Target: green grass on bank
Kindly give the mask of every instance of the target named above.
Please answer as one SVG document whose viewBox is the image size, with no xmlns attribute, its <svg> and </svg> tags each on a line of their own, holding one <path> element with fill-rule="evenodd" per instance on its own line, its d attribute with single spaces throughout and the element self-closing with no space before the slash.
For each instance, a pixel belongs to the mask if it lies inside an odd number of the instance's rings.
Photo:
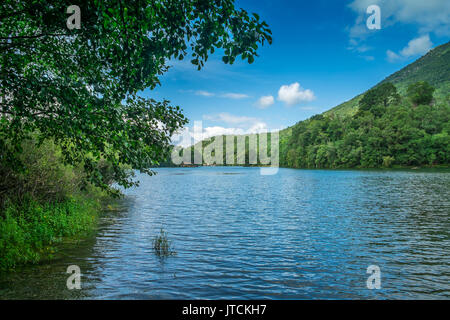
<svg viewBox="0 0 450 320">
<path fill-rule="evenodd" d="M 0 271 L 14 270 L 16 267 L 27 264 L 34 264 L 43 260 L 52 259 L 57 251 L 57 244 L 61 242 L 64 237 L 82 236 L 92 231 L 95 227 L 100 206 L 100 202 L 98 200 L 80 197 L 65 200 L 59 203 L 47 203 L 41 204 L 33 200 L 26 200 L 20 204 L 8 203 L 0 218 Z"/>
<path fill-rule="evenodd" d="M 61 149 L 51 140 L 47 140 L 39 144 L 34 139 L 21 144 L 21 160 L 25 167 L 21 170 L 15 170 L 6 162 L 0 162 L 0 271 L 16 270 L 21 265 L 34 264 L 54 258 L 60 243 L 66 238 L 75 238 L 82 237 L 95 229 L 98 215 L 102 208 L 102 203 L 108 196 L 106 192 L 86 181 L 86 176 L 81 162 L 78 166 L 72 166 L 64 163 Z M 6 158 L 0 149 L 0 159 Z"/>
</svg>

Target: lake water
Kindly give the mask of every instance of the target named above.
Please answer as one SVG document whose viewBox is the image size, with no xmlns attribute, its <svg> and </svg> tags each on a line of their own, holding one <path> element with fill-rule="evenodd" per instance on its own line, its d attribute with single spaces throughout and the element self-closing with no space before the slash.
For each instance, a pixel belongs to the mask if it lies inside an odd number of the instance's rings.
<svg viewBox="0 0 450 320">
<path fill-rule="evenodd" d="M 394 171 L 341 171 L 281 169 L 274 176 L 261 176 L 258 168 L 205 167 L 201 168 L 171 168 L 157 169 L 158 174 L 151 177 L 140 175 L 141 187 L 125 191 L 127 197 L 120 202 L 121 210 L 104 213 L 96 234 L 63 251 L 64 256 L 52 262 L 24 268 L 19 272 L 0 275 L 0 298 L 71 299 L 75 298 L 112 299 L 267 299 L 441 299 L 450 297 L 450 173 L 446 172 Z M 152 241 L 162 227 L 167 233 L 177 254 L 166 258 L 157 257 L 152 250 Z M 82 269 L 81 290 L 67 290 L 66 284 L 68 265 L 77 265 Z M 381 273 L 381 289 L 368 289 L 366 282 L 369 276 L 366 269 L 371 265 L 379 266 Z"/>
</svg>

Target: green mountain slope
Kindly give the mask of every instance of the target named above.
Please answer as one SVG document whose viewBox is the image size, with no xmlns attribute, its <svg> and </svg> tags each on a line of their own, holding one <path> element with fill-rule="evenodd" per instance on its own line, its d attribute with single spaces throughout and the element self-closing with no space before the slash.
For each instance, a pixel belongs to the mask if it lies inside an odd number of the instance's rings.
<svg viewBox="0 0 450 320">
<path fill-rule="evenodd" d="M 450 42 L 432 50 L 426 55 L 392 75 L 364 93 L 330 110 L 280 131 L 280 165 L 285 167 L 302 168 L 357 168 L 401 166 L 449 166 L 450 160 Z M 406 96 L 408 86 L 419 81 L 426 81 L 435 88 L 432 104 L 420 105 L 413 104 Z M 398 92 L 397 99 L 386 99 L 381 102 L 365 104 L 365 108 L 359 109 L 360 100 L 369 92 L 373 95 L 390 84 L 394 84 L 393 90 Z M 212 138 L 202 142 L 203 149 L 216 139 Z M 246 160 L 249 154 L 249 144 L 247 143 L 245 151 Z"/>
<path fill-rule="evenodd" d="M 392 82 L 396 87 L 401 95 L 405 94 L 408 86 L 412 83 L 419 81 L 426 81 L 437 89 L 434 95 L 437 101 L 441 101 L 445 100 L 450 91 L 450 42 L 435 48 L 422 57 L 395 73 L 386 78 L 374 87 L 386 82 Z M 363 97 L 364 93 L 325 112 L 324 115 L 350 115 L 355 114 L 358 108 L 358 102 Z"/>
</svg>

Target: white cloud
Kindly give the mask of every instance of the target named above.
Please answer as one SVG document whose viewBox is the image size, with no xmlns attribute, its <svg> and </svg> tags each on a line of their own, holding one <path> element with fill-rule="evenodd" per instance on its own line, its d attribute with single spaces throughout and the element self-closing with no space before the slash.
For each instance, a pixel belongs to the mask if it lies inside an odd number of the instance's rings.
<svg viewBox="0 0 450 320">
<path fill-rule="evenodd" d="M 212 126 L 203 128 L 203 134 L 195 133 L 197 134 L 192 134 L 192 139 L 195 143 L 204 139 L 215 136 L 220 135 L 238 135 L 256 133 L 268 132 L 269 130 L 266 123 L 262 121 L 258 118 L 243 116 L 234 115 L 227 113 L 219 113 L 221 114 L 209 115 L 203 115 L 203 119 L 215 122 L 220 122 L 230 127 L 222 126 Z"/>
<path fill-rule="evenodd" d="M 367 7 L 371 5 L 378 5 L 381 10 L 381 28 L 384 29 L 398 23 L 416 25 L 418 29 L 419 34 L 433 33 L 439 36 L 450 36 L 450 1 L 446 0 L 355 0 L 348 5 L 357 15 L 354 25 L 349 28 L 350 42 L 351 46 L 350 49 L 355 49 L 361 41 L 371 34 L 375 34 L 379 31 L 373 30 L 369 30 L 366 26 L 366 21 L 369 16 L 366 12 Z"/>
<path fill-rule="evenodd" d="M 239 93 L 225 93 L 220 95 L 213 92 L 211 92 L 203 90 L 199 90 L 195 91 L 191 90 L 178 90 L 181 92 L 188 92 L 193 93 L 198 96 L 209 97 L 217 96 L 222 98 L 237 99 L 241 99 L 250 98 L 250 96 L 245 94 Z"/>
<path fill-rule="evenodd" d="M 249 96 L 245 94 L 237 93 L 227 93 L 220 96 L 224 98 L 237 99 L 242 99 L 249 98 Z"/>
<path fill-rule="evenodd" d="M 237 135 L 244 134 L 244 130 L 241 128 L 227 128 L 219 126 L 211 126 L 213 127 L 208 127 L 204 128 L 204 131 L 202 135 L 197 137 L 196 142 L 200 141 L 203 139 L 207 139 L 215 136 L 224 135 Z"/>
<path fill-rule="evenodd" d="M 362 46 L 355 47 L 355 50 L 360 53 L 364 53 L 368 51 L 372 50 L 372 48 L 364 45 L 360 45 Z"/>
<path fill-rule="evenodd" d="M 416 55 L 423 55 L 427 53 L 432 47 L 432 43 L 430 40 L 429 35 L 426 35 L 409 41 L 408 46 L 406 47 L 400 52 L 402 56 L 408 57 Z"/>
<path fill-rule="evenodd" d="M 282 101 L 286 103 L 286 105 L 291 106 L 303 102 L 307 101 L 307 102 L 311 101 L 315 99 L 314 93 L 310 90 L 301 88 L 300 84 L 297 82 L 290 85 L 284 85 L 279 89 L 278 96 L 278 100 Z"/>
<path fill-rule="evenodd" d="M 196 142 L 216 136 L 223 135 L 241 135 L 248 134 L 261 133 L 268 132 L 267 124 L 263 122 L 256 122 L 251 127 L 245 128 L 227 127 L 217 126 L 205 127 L 203 130 L 203 134 L 199 135 L 199 134 L 195 135 L 194 139 Z"/>
<path fill-rule="evenodd" d="M 362 14 L 361 12 L 360 12 L 356 19 L 354 25 L 349 28 L 350 41 L 351 47 L 348 49 L 353 49 L 359 45 L 359 41 L 355 40 L 364 38 L 369 34 L 370 30 L 369 31 L 366 25 L 365 15 L 365 9 Z"/>
<path fill-rule="evenodd" d="M 390 50 L 386 50 L 388 51 L 386 52 L 388 61 L 393 62 L 400 60 L 401 60 L 401 57 L 397 54 L 394 52 Z"/>
<path fill-rule="evenodd" d="M 274 104 L 274 97 L 271 95 L 267 96 L 263 96 L 257 101 L 256 106 L 262 109 L 265 109 L 269 107 Z"/>
<path fill-rule="evenodd" d="M 429 35 L 425 35 L 411 40 L 406 47 L 401 50 L 398 54 L 390 50 L 387 50 L 387 57 L 390 62 L 394 62 L 400 60 L 406 59 L 413 56 L 423 55 L 427 53 L 431 49 L 433 44 L 430 40 Z"/>
<path fill-rule="evenodd" d="M 258 118 L 243 116 L 238 116 L 227 113 L 219 113 L 221 114 L 209 115 L 203 115 L 203 119 L 212 121 L 217 122 L 222 122 L 231 125 L 249 126 L 260 121 Z"/>
<path fill-rule="evenodd" d="M 212 93 L 207 91 L 201 90 L 199 90 L 195 92 L 196 95 L 208 97 L 214 96 L 214 93 Z"/>
<path fill-rule="evenodd" d="M 210 116 L 206 115 L 202 117 L 207 120 L 215 119 L 211 121 L 222 121 L 234 124 L 236 125 L 231 127 L 217 126 L 211 126 L 203 128 L 198 127 L 195 129 L 186 127 L 172 137 L 172 143 L 178 146 L 188 147 L 202 140 L 221 135 L 239 135 L 268 132 L 273 130 L 269 130 L 266 123 L 254 118 L 229 115 L 228 113 L 215 116 Z"/>
</svg>

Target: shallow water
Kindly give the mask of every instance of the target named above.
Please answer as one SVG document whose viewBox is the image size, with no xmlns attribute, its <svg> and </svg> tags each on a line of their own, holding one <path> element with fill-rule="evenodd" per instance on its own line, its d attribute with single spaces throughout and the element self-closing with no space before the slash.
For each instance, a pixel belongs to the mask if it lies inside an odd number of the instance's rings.
<svg viewBox="0 0 450 320">
<path fill-rule="evenodd" d="M 108 299 L 216 299 L 224 298 L 255 299 L 261 298 L 278 299 L 413 299 L 450 298 L 450 173 L 446 172 L 394 171 L 336 171 L 280 169 L 279 174 L 261 177 L 259 168 L 205 167 L 201 168 L 171 168 L 157 169 L 158 175 L 150 177 L 139 175 L 141 186 L 126 191 L 127 197 L 120 202 L 122 210 L 104 213 L 98 231 L 77 245 L 63 250 L 64 256 L 52 262 L 24 268 L 17 273 L 0 274 L 0 298 L 74 299 L 79 298 Z M 152 240 L 161 228 L 167 231 L 177 255 L 165 258 L 157 257 L 152 250 Z M 68 265 L 78 265 L 82 269 L 81 290 L 67 290 Z M 369 290 L 365 282 L 369 276 L 366 272 L 368 265 L 378 265 L 381 271 L 381 289 Z"/>
</svg>

